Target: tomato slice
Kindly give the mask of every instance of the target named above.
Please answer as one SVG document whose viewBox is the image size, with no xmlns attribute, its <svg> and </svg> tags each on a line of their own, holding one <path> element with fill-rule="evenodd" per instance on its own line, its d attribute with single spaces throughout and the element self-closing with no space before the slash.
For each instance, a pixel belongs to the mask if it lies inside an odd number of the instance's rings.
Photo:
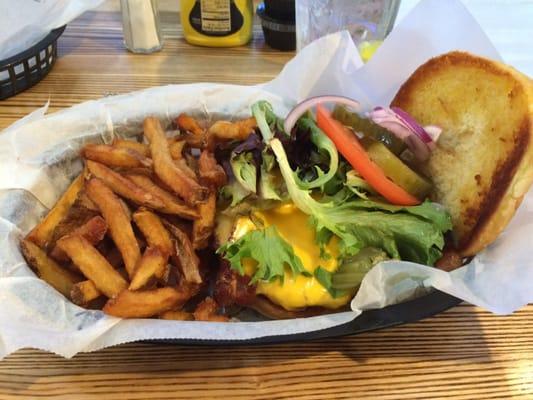
<svg viewBox="0 0 533 400">
<path fill-rule="evenodd" d="M 420 200 L 416 198 L 387 178 L 383 171 L 372 161 L 360 143 L 357 137 L 347 128 L 339 122 L 334 119 L 325 107 L 317 104 L 316 111 L 317 124 L 322 130 L 334 143 L 338 150 L 357 172 L 380 194 L 392 204 L 399 205 L 410 206 L 420 204 Z"/>
</svg>

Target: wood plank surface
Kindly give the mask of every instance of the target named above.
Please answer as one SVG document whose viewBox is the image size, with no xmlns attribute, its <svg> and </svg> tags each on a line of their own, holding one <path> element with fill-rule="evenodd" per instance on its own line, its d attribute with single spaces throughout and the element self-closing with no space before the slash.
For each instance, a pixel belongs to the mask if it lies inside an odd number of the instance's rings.
<svg viewBox="0 0 533 400">
<path fill-rule="evenodd" d="M 21 350 L 0 362 L 0 399 L 179 399 L 198 398 L 243 399 L 247 398 L 270 399 L 422 399 L 435 398 L 472 399 L 533 398 L 533 304 L 509 316 L 495 316 L 476 307 L 463 304 L 434 317 L 394 328 L 343 338 L 268 346 L 205 347 L 144 344 L 127 344 L 88 354 L 81 354 L 69 360 L 37 350 Z M 50 100 L 52 111 L 113 93 L 123 93 L 156 85 L 205 81 L 250 84 L 264 82 L 277 74 L 292 54 L 273 51 L 264 45 L 259 27 L 255 28 L 254 39 L 249 46 L 231 49 L 206 49 L 187 45 L 183 40 L 176 13 L 162 13 L 167 40 L 163 51 L 149 56 L 131 54 L 123 49 L 119 14 L 111 11 L 88 12 L 70 24 L 59 42 L 59 60 L 48 77 L 29 91 L 0 103 L 0 129 Z"/>
<path fill-rule="evenodd" d="M 419 399 L 438 398 L 471 399 L 533 398 L 533 338 L 531 326 L 533 307 L 526 308 L 511 316 L 496 317 L 469 305 L 461 305 L 432 318 L 390 329 L 343 338 L 268 346 L 207 347 L 142 344 L 128 344 L 89 354 L 81 354 L 69 360 L 32 350 L 20 351 L 0 362 L 0 398 L 41 398 L 45 397 L 83 399 L 103 398 L 116 399 L 180 399 L 195 398 L 322 399 L 326 398 L 347 399 L 357 398 L 374 399 Z"/>
</svg>

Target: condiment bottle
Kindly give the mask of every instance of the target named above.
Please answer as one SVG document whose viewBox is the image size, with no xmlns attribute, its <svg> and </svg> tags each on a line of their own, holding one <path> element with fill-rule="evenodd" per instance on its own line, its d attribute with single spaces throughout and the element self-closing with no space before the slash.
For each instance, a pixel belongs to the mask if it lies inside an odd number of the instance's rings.
<svg viewBox="0 0 533 400">
<path fill-rule="evenodd" d="M 127 49 L 135 53 L 149 53 L 161 50 L 163 42 L 159 24 L 159 18 L 157 6 L 157 0 L 121 0 L 121 5 L 123 28 L 124 42 Z"/>
<path fill-rule="evenodd" d="M 212 47 L 228 47 L 244 45 L 250 41 L 252 35 L 253 15 L 253 0 L 180 0 L 181 10 L 181 23 L 183 28 L 185 39 L 190 43 L 196 45 Z"/>
</svg>

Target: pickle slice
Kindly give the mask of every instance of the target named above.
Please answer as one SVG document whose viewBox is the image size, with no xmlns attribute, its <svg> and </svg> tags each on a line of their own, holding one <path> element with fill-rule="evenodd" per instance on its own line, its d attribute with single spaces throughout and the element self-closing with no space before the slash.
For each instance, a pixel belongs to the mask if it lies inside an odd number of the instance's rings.
<svg viewBox="0 0 533 400">
<path fill-rule="evenodd" d="M 356 113 L 349 111 L 343 106 L 336 106 L 333 111 L 332 116 L 337 120 L 343 124 L 350 127 L 365 137 L 373 139 L 382 143 L 395 154 L 399 155 L 406 147 L 405 143 L 388 130 L 376 124 L 369 119 L 360 116 Z"/>
<path fill-rule="evenodd" d="M 432 186 L 430 182 L 424 177 L 418 174 L 410 168 L 381 142 L 366 138 L 361 141 L 369 156 L 382 170 L 388 178 L 418 199 L 425 199 L 431 190 Z"/>
<path fill-rule="evenodd" d="M 383 250 L 372 247 L 367 247 L 362 249 L 356 254 L 349 258 L 344 260 L 338 270 L 332 275 L 332 288 L 340 290 L 348 290 L 359 286 L 365 275 L 374 265 L 381 261 L 389 259 L 388 255 Z"/>
</svg>

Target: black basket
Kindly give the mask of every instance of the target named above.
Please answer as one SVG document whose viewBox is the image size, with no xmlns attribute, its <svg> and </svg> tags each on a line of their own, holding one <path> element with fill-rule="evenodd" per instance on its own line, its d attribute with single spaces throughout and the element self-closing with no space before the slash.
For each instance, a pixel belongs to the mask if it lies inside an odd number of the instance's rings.
<svg viewBox="0 0 533 400">
<path fill-rule="evenodd" d="M 67 26 L 63 26 L 53 30 L 42 40 L 30 48 L 22 52 L 4 60 L 0 60 L 0 100 L 13 96 L 33 86 L 46 76 L 55 63 L 57 56 L 57 40 Z"/>
</svg>

